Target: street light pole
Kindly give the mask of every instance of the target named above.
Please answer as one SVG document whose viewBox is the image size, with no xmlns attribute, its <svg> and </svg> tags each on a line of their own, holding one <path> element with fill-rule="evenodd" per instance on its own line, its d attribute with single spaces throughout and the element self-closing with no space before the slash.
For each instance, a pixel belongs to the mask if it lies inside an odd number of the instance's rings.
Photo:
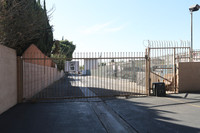
<svg viewBox="0 0 200 133">
<path fill-rule="evenodd" d="M 191 10 L 191 43 L 190 56 L 191 62 L 193 58 L 193 53 L 192 55 L 193 49 L 193 12 Z"/>
<path fill-rule="evenodd" d="M 189 10 L 191 14 L 191 45 L 190 56 L 191 62 L 193 58 L 193 13 L 194 11 L 198 11 L 200 8 L 200 7 L 197 3 L 196 5 L 190 7 Z"/>
</svg>

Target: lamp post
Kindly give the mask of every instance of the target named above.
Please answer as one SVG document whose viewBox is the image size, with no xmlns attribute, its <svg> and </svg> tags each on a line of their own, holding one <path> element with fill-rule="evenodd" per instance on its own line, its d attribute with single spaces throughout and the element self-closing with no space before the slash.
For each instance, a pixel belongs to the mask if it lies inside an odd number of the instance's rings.
<svg viewBox="0 0 200 133">
<path fill-rule="evenodd" d="M 192 6 L 189 8 L 189 10 L 191 14 L 191 46 L 190 57 L 192 61 L 193 55 L 192 56 L 193 49 L 193 12 L 198 11 L 200 8 L 200 6 L 197 4 Z"/>
</svg>

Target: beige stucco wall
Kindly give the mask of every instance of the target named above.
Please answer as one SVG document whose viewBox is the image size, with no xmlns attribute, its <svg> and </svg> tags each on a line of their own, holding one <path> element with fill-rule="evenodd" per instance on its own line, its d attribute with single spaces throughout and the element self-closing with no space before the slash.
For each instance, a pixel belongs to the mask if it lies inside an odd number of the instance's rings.
<svg viewBox="0 0 200 133">
<path fill-rule="evenodd" d="M 15 105 L 17 102 L 17 71 L 16 54 L 15 50 L 8 48 L 4 46 L 0 45 L 0 114 L 7 110 L 11 107 Z"/>
<path fill-rule="evenodd" d="M 57 70 L 57 68 L 45 66 L 35 64 L 24 62 L 23 65 L 23 98 L 25 98 L 25 99 L 33 97 L 36 94 L 45 88 L 50 85 L 54 82 L 58 80 L 64 76 L 64 72 L 62 70 L 61 72 Z"/>
<path fill-rule="evenodd" d="M 179 80 L 178 82 L 179 90 L 180 94 L 182 92 L 200 92 L 200 62 L 181 62 L 183 63 L 179 63 L 179 72 L 178 70 L 179 75 L 178 80 Z"/>
</svg>

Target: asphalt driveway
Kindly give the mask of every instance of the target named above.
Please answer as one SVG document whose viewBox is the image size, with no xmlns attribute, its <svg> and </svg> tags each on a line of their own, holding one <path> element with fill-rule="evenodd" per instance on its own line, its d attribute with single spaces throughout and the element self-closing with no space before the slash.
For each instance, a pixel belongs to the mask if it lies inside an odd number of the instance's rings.
<svg viewBox="0 0 200 133">
<path fill-rule="evenodd" d="M 149 132 L 156 133 L 154 132 L 165 133 L 200 133 L 200 94 L 174 94 L 167 97 L 148 97 L 140 98 L 120 99 L 110 100 L 106 101 L 106 104 L 110 107 L 128 123 L 133 127 L 135 128 L 137 132 L 144 133 L 151 133 Z"/>
<path fill-rule="evenodd" d="M 0 115 L 0 133 L 92 133 L 115 132 L 128 132 L 153 133 L 157 132 L 162 133 L 200 133 L 200 94 L 175 94 L 167 97 L 138 97 L 120 98 L 116 98 L 104 99 L 90 102 L 90 100 L 62 101 L 46 103 L 29 103 L 19 104 L 15 106 L 6 112 Z"/>
</svg>

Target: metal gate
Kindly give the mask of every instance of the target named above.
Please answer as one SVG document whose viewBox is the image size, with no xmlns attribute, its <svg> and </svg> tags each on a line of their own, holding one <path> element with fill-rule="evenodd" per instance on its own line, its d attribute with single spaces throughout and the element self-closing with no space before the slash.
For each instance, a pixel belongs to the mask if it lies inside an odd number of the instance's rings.
<svg viewBox="0 0 200 133">
<path fill-rule="evenodd" d="M 199 51 L 190 52 L 189 42 L 179 42 L 181 43 L 169 41 L 148 41 L 148 46 L 145 53 L 139 52 L 116 52 L 82 53 L 74 53 L 72 58 L 67 58 L 56 56 L 56 58 L 48 57 L 41 53 L 25 53 L 22 57 L 18 57 L 18 92 L 19 102 L 31 99 L 60 99 L 83 98 L 109 97 L 120 96 L 128 96 L 135 95 L 139 96 L 144 95 L 148 95 L 151 93 L 152 83 L 157 82 L 164 82 L 168 93 L 174 93 L 178 92 L 178 63 L 180 62 L 199 61 Z"/>
<path fill-rule="evenodd" d="M 41 53 L 27 53 L 21 57 L 18 58 L 18 65 L 21 76 L 17 79 L 21 79 L 20 88 L 20 95 L 21 99 L 25 100 L 42 99 L 59 99 L 82 98 L 105 97 L 121 96 L 140 95 L 146 95 L 147 93 L 145 85 L 146 73 L 146 62 L 144 53 L 123 52 L 113 53 L 77 53 L 73 54 L 73 58 L 64 58 L 60 57 L 52 58 L 47 57 Z"/>
<path fill-rule="evenodd" d="M 166 91 L 169 93 L 174 93 L 178 92 L 178 86 L 177 82 L 178 82 L 177 78 L 178 72 L 177 74 L 178 67 L 178 63 L 181 62 L 188 62 L 191 60 L 191 56 L 190 51 L 189 42 L 185 42 L 181 41 L 180 43 L 171 41 L 148 41 L 148 47 L 146 50 L 147 55 L 148 59 L 147 73 L 148 73 L 147 78 L 148 84 L 148 88 L 152 88 L 152 83 L 155 82 L 164 82 L 166 86 Z M 149 89 L 149 93 L 151 93 L 151 89 Z"/>
</svg>

